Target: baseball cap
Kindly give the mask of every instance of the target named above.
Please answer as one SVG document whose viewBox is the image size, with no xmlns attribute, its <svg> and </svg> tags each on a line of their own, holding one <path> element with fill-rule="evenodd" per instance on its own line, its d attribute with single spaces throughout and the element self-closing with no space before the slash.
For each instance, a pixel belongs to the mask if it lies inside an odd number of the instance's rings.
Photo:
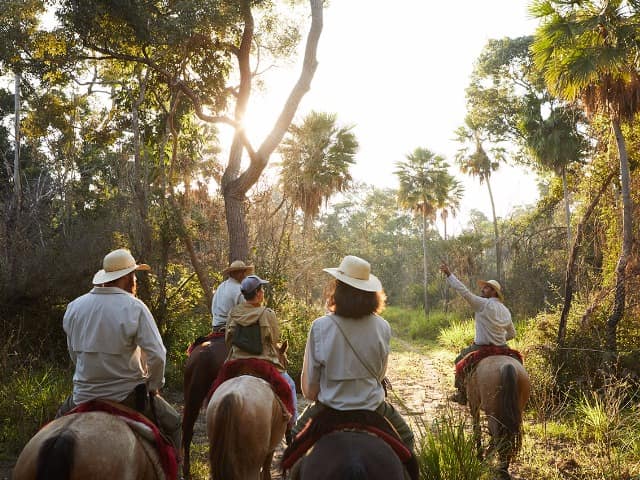
<svg viewBox="0 0 640 480">
<path fill-rule="evenodd" d="M 262 279 L 256 275 L 250 275 L 242 280 L 241 285 L 241 294 L 245 295 L 249 294 L 256 290 L 259 286 L 270 283 L 267 281 Z"/>
</svg>

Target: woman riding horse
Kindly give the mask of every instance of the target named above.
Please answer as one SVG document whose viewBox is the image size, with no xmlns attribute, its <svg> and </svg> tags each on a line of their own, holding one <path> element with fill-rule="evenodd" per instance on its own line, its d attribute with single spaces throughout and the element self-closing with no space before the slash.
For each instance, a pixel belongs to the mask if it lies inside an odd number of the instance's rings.
<svg viewBox="0 0 640 480">
<path fill-rule="evenodd" d="M 382 383 L 386 371 L 390 347 L 391 329 L 387 321 L 378 315 L 384 308 L 385 298 L 381 282 L 370 271 L 370 264 L 361 258 L 349 255 L 344 258 L 338 268 L 327 268 L 323 270 L 334 277 L 327 292 L 327 305 L 330 313 L 315 320 L 312 324 L 308 337 L 304 356 L 301 383 L 304 396 L 313 402 L 301 415 L 294 429 L 294 434 L 299 433 L 314 418 L 327 409 L 338 411 L 363 411 L 376 412 L 386 418 L 396 430 L 405 446 L 412 451 L 414 446 L 413 433 L 404 420 L 391 404 L 385 401 L 385 393 Z"/>
</svg>

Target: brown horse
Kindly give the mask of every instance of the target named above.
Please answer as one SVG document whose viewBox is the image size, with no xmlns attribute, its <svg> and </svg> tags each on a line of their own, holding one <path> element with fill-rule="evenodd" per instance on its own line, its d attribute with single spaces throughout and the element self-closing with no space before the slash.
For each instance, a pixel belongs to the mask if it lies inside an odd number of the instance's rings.
<svg viewBox="0 0 640 480">
<path fill-rule="evenodd" d="M 184 478 L 188 480 L 190 476 L 190 447 L 193 436 L 194 426 L 208 393 L 216 378 L 227 356 L 228 352 L 223 336 L 200 344 L 195 347 L 185 362 L 183 387 L 184 391 L 184 407 L 182 425 L 183 469 Z"/>
<path fill-rule="evenodd" d="M 511 478 L 508 472 L 509 464 L 521 446 L 522 430 L 522 414 L 530 395 L 530 381 L 527 371 L 519 361 L 509 356 L 503 355 L 496 355 L 483 358 L 468 378 L 466 384 L 468 401 L 471 414 L 473 418 L 473 429 L 479 456 L 482 457 L 482 450 L 480 416 L 480 410 L 484 411 L 487 419 L 489 433 L 491 437 L 490 448 L 498 453 L 500 475 L 505 479 Z"/>
<path fill-rule="evenodd" d="M 119 417 L 105 412 L 89 412 L 72 414 L 56 419 L 44 427 L 26 444 L 17 461 L 13 474 L 14 480 L 27 480 L 44 479 L 55 480 L 116 479 L 128 480 L 141 479 L 161 479 L 165 478 L 157 451 L 152 445 L 133 431 L 129 424 Z"/>
<path fill-rule="evenodd" d="M 290 478 L 294 480 L 364 479 L 377 480 L 403 480 L 405 476 L 405 469 L 399 458 L 387 443 L 381 439 L 367 432 L 349 431 L 337 431 L 324 436 L 317 442 L 311 450 L 295 464 L 291 471 Z"/>
<path fill-rule="evenodd" d="M 247 375 L 242 375 L 223 382 L 214 392 L 208 404 L 206 416 L 210 451 L 209 456 L 211 468 L 211 475 L 214 480 L 255 480 L 259 478 L 266 480 L 271 478 L 270 470 L 273 453 L 283 438 L 290 416 L 268 382 L 259 378 Z"/>
</svg>

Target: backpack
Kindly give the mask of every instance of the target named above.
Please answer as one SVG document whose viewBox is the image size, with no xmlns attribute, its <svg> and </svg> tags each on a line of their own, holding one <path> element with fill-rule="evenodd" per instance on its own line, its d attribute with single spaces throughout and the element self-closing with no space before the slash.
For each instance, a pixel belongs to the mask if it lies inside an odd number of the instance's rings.
<svg viewBox="0 0 640 480">
<path fill-rule="evenodd" d="M 256 321 L 256 322 L 248 326 L 236 325 L 233 333 L 232 344 L 246 352 L 253 355 L 258 355 L 262 354 L 263 350 L 259 321 L 266 308 L 265 308 Z"/>
</svg>

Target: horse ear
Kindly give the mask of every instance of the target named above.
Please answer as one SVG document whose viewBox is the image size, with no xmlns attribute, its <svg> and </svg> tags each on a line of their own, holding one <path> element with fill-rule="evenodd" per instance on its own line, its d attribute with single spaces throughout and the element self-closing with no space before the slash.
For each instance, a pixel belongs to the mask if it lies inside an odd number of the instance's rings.
<svg viewBox="0 0 640 480">
<path fill-rule="evenodd" d="M 287 353 L 286 352 L 288 348 L 288 340 L 285 339 L 281 344 L 280 348 L 279 350 L 281 354 Z"/>
</svg>

